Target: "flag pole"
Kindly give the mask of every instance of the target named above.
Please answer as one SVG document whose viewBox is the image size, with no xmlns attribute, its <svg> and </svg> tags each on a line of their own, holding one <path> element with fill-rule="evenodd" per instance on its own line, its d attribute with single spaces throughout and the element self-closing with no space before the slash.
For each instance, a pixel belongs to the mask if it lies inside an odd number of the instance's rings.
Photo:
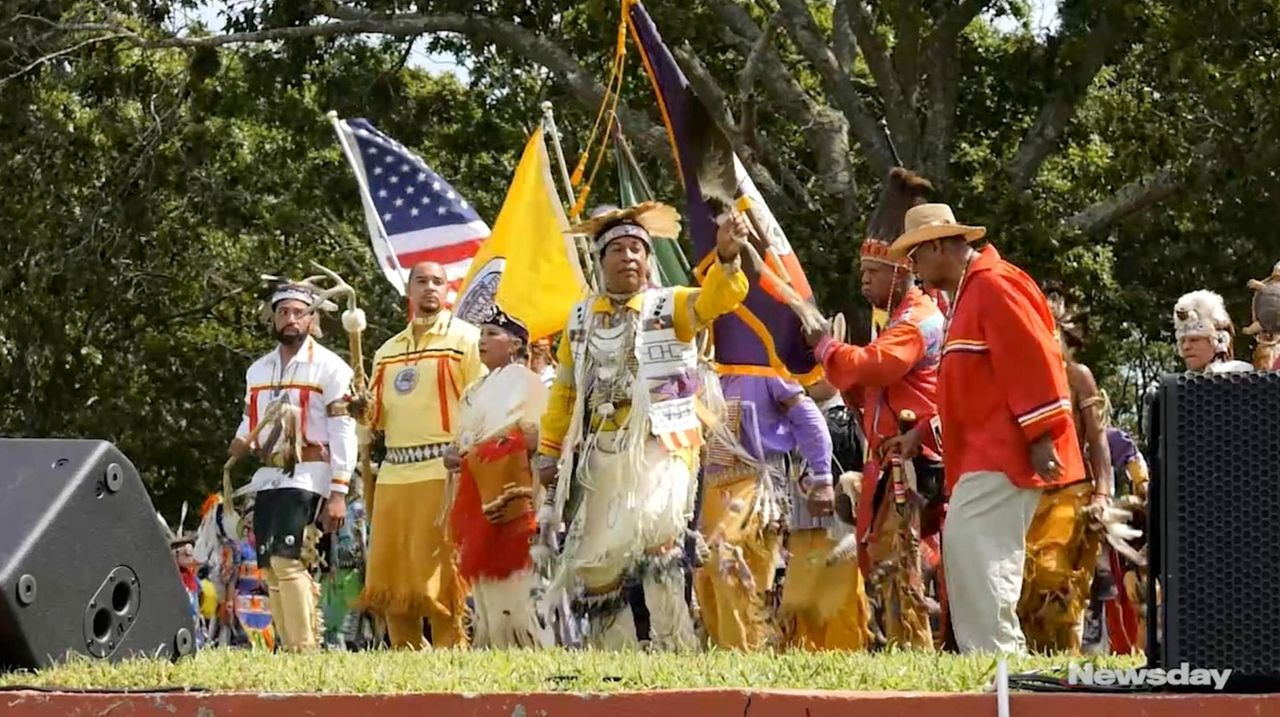
<svg viewBox="0 0 1280 717">
<path fill-rule="evenodd" d="M 544 101 L 541 105 L 543 116 L 543 124 L 552 140 L 552 144 L 564 185 L 568 202 L 567 206 L 573 207 L 572 181 L 566 163 L 557 127 L 555 123 L 553 107 L 551 101 Z M 570 220 L 576 222 L 578 217 L 574 216 Z"/>
<path fill-rule="evenodd" d="M 344 134 L 341 122 L 336 111 L 331 110 L 326 115 L 333 127 L 344 155 L 352 168 L 357 184 L 366 207 L 373 207 L 374 203 L 371 194 L 364 177 Z M 380 239 L 385 245 L 399 281 L 395 287 L 402 296 L 406 295 L 407 288 L 404 284 L 404 271 L 398 260 L 394 247 L 390 242 L 380 216 L 373 212 Z"/>
<path fill-rule="evenodd" d="M 620 120 L 616 120 L 616 125 L 615 141 L 622 151 L 626 159 L 632 167 L 639 168 L 639 164 L 635 157 L 622 129 Z M 651 199 L 655 197 L 653 190 L 642 172 L 637 171 L 636 176 L 645 194 Z"/>
<path fill-rule="evenodd" d="M 572 180 L 565 159 L 557 126 L 555 122 L 553 106 L 550 101 L 544 101 L 541 105 L 544 129 L 551 138 L 551 142 L 564 185 L 568 202 L 566 206 L 570 207 L 570 213 L 576 206 L 572 185 Z M 596 278 L 597 268 L 594 256 L 583 235 L 577 234 L 575 238 L 579 254 L 586 263 L 589 270 L 586 274 L 588 285 L 593 293 L 598 292 Z M 571 223 L 575 223 L 580 219 L 575 213 L 570 219 Z"/>
</svg>

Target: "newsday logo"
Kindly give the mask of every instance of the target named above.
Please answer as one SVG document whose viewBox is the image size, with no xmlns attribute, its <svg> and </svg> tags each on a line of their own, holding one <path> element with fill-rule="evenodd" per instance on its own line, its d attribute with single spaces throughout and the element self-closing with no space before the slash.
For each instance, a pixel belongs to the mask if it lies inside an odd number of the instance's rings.
<svg viewBox="0 0 1280 717">
<path fill-rule="evenodd" d="M 1178 667 L 1171 670 L 1160 668 L 1131 668 L 1119 669 L 1096 667 L 1091 664 L 1079 665 L 1074 663 L 1069 665 L 1068 683 L 1072 685 L 1112 687 L 1116 686 L 1151 687 L 1174 686 L 1212 686 L 1214 690 L 1223 690 L 1233 671 L 1229 669 L 1191 668 L 1189 664 L 1184 662 Z"/>
</svg>

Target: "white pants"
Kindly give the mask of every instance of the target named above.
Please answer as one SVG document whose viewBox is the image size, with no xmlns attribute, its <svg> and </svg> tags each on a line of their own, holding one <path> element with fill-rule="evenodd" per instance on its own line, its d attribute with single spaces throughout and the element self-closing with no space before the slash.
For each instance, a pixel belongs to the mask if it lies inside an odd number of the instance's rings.
<svg viewBox="0 0 1280 717">
<path fill-rule="evenodd" d="M 1042 490 L 1016 487 L 1003 473 L 985 471 L 963 474 L 955 487 L 949 502 L 943 535 L 943 557 L 952 626 L 958 647 L 963 652 L 1022 653 L 1026 651 L 1025 639 L 1016 613 L 1023 583 L 1026 533 L 1030 528 Z"/>
</svg>

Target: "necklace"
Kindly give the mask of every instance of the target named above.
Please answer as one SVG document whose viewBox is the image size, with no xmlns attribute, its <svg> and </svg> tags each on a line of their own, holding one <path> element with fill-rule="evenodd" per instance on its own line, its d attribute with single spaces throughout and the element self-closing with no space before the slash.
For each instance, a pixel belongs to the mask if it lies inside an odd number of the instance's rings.
<svg viewBox="0 0 1280 717">
<path fill-rule="evenodd" d="M 960 277 L 954 299 L 950 303 L 944 324 L 944 335 L 943 344 L 945 346 L 952 320 L 957 309 L 972 261 L 977 254 L 976 252 L 971 252 L 966 261 Z"/>
<path fill-rule="evenodd" d="M 615 308 L 625 306 L 632 299 L 641 292 L 627 293 L 623 293 L 605 292 L 605 295 L 608 297 Z"/>
<path fill-rule="evenodd" d="M 272 400 L 278 399 L 296 372 L 299 356 L 305 345 L 304 341 L 304 345 L 300 347 L 288 364 L 288 370 L 287 375 L 281 350 L 277 349 L 273 371 L 273 381 L 271 387 L 271 396 Z"/>
</svg>

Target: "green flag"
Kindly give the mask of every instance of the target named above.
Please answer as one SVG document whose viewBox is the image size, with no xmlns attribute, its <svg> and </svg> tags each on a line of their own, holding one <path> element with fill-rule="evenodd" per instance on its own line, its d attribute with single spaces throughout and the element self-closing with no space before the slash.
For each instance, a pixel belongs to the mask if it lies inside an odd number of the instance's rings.
<svg viewBox="0 0 1280 717">
<path fill-rule="evenodd" d="M 619 196 L 620 206 L 627 207 L 654 199 L 653 194 L 635 161 L 621 133 L 615 133 L 614 149 L 618 171 Z M 676 237 L 660 237 L 654 236 L 654 253 L 662 286 L 686 286 L 692 284 L 692 270 Z"/>
</svg>

